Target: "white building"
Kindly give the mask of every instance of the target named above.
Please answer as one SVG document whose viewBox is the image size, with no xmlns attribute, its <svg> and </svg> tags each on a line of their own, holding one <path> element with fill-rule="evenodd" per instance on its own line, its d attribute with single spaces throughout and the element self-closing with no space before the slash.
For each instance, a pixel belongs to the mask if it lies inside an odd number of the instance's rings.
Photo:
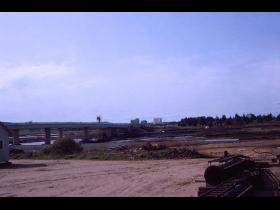
<svg viewBox="0 0 280 210">
<path fill-rule="evenodd" d="M 9 161 L 9 137 L 8 139 L 10 131 L 9 130 L 6 126 L 0 123 L 0 163 Z"/>
<path fill-rule="evenodd" d="M 154 124 L 162 124 L 162 118 L 154 118 L 153 120 Z"/>
</svg>

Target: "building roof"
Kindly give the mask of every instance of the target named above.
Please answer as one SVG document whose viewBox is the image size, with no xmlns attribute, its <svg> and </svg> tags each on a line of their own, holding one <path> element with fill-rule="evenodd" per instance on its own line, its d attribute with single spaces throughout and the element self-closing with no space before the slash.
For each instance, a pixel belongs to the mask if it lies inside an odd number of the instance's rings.
<svg viewBox="0 0 280 210">
<path fill-rule="evenodd" d="M 4 123 L 0 122 L 0 127 L 2 127 L 5 131 L 6 129 L 6 132 L 10 135 L 12 135 L 12 132 L 11 131 Z"/>
</svg>

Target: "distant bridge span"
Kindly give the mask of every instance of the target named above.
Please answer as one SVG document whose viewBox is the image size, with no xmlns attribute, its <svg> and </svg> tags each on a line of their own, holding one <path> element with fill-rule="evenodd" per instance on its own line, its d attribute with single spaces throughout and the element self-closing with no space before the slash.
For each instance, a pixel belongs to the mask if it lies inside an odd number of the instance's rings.
<svg viewBox="0 0 280 210">
<path fill-rule="evenodd" d="M 88 130 L 91 129 L 105 129 L 106 131 L 106 136 L 109 137 L 111 136 L 111 129 L 114 128 L 127 128 L 131 125 L 127 123 L 109 123 L 99 122 L 101 123 L 93 122 L 36 122 L 20 123 L 4 122 L 0 122 L 3 124 L 11 130 L 13 134 L 13 144 L 19 144 L 19 136 L 20 130 L 25 129 L 44 129 L 45 131 L 45 144 L 50 144 L 51 140 L 51 129 L 58 129 L 59 133 L 59 138 L 63 138 L 63 129 L 81 129 L 81 127 L 84 131 L 84 138 L 88 140 Z"/>
<path fill-rule="evenodd" d="M 93 129 L 98 128 L 125 128 L 129 127 L 130 124 L 126 123 L 105 123 L 99 122 L 101 123 L 93 122 L 40 122 L 22 123 L 18 123 L 4 122 L 2 123 L 8 127 L 8 128 L 12 130 L 15 129 L 37 129 L 52 128 L 56 129 L 57 128 L 83 128 L 85 127 Z"/>
</svg>

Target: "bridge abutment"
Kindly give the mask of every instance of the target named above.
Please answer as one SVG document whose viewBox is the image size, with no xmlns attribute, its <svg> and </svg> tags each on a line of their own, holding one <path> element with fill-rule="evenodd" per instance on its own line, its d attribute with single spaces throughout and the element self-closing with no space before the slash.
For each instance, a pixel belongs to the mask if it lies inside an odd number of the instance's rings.
<svg viewBox="0 0 280 210">
<path fill-rule="evenodd" d="M 112 128 L 106 128 L 105 132 L 106 136 L 107 139 L 111 139 L 112 135 Z"/>
<path fill-rule="evenodd" d="M 63 138 L 63 128 L 58 128 L 58 135 L 59 133 L 58 138 L 61 139 Z"/>
<path fill-rule="evenodd" d="M 51 129 L 49 128 L 45 128 L 45 144 L 49 145 L 50 143 L 51 145 Z"/>
<path fill-rule="evenodd" d="M 19 129 L 13 129 L 13 145 L 16 145 L 20 144 L 19 139 Z"/>
<path fill-rule="evenodd" d="M 84 140 L 88 140 L 89 138 L 89 134 L 88 127 L 84 127 L 83 129 L 84 133 Z"/>
</svg>

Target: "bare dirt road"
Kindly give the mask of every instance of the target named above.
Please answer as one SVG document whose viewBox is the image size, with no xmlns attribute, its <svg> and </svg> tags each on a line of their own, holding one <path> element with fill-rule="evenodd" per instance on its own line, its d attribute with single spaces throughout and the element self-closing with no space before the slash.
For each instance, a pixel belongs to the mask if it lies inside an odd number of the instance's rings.
<svg viewBox="0 0 280 210">
<path fill-rule="evenodd" d="M 9 196 L 184 196 L 188 197 L 197 195 L 198 187 L 205 184 L 200 182 L 203 178 L 204 169 L 207 167 L 207 159 L 189 159 L 187 160 L 159 160 L 137 161 L 101 161 L 79 160 L 12 160 L 13 166 L 8 168 L 0 168 L 0 196 L 4 197 Z"/>
</svg>

